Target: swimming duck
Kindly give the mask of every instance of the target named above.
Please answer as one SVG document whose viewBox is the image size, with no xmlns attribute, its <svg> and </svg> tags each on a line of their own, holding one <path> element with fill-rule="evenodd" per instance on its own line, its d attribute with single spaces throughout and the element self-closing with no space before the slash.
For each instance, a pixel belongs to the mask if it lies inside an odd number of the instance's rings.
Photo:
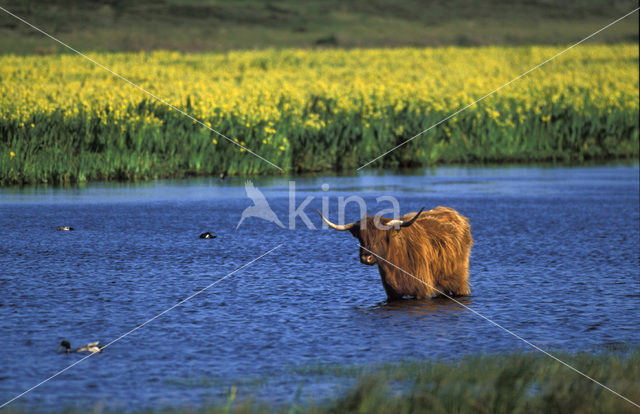
<svg viewBox="0 0 640 414">
<path fill-rule="evenodd" d="M 57 229 L 59 231 L 73 231 L 74 229 L 73 227 L 65 226 L 58 226 Z"/>
<path fill-rule="evenodd" d="M 58 351 L 61 348 L 65 348 L 65 353 L 79 352 L 83 352 L 100 353 L 101 351 L 100 347 L 98 347 L 99 341 L 94 342 L 89 344 L 78 347 L 76 350 L 72 351 L 69 341 L 64 340 L 59 344 Z"/>
<path fill-rule="evenodd" d="M 199 236 L 199 238 L 204 239 L 212 239 L 218 237 L 214 235 L 213 235 L 209 232 L 205 232 Z"/>
</svg>

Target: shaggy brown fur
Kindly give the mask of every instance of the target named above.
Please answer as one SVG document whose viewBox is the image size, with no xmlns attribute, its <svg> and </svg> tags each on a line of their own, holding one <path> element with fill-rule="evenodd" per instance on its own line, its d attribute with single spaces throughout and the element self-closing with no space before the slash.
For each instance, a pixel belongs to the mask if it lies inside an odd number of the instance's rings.
<svg viewBox="0 0 640 414">
<path fill-rule="evenodd" d="M 360 259 L 362 263 L 370 265 L 378 264 L 380 274 L 383 286 L 390 300 L 408 296 L 419 298 L 427 298 L 437 294 L 456 295 L 469 295 L 468 272 L 470 250 L 473 243 L 468 219 L 449 207 L 437 207 L 421 214 L 415 222 L 408 227 L 386 230 L 376 228 L 373 217 L 366 217 L 366 228 L 359 223 L 349 230 L 366 250 L 360 247 Z M 400 219 L 406 222 L 414 217 L 416 213 L 408 213 Z M 391 219 L 381 218 L 381 224 L 387 224 Z M 386 260 L 378 259 L 375 254 Z M 397 268 L 403 269 L 406 273 Z"/>
</svg>

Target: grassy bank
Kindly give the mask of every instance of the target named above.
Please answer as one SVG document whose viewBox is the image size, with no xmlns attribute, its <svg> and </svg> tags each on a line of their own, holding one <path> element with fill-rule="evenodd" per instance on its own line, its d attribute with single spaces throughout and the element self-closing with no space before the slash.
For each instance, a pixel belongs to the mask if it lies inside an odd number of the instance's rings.
<svg viewBox="0 0 640 414">
<path fill-rule="evenodd" d="M 560 47 L 503 47 L 434 49 L 302 50 L 245 51 L 214 54 L 185 54 L 166 52 L 116 54 L 92 53 L 92 57 L 289 172 L 355 169 L 560 51 Z M 278 173 L 275 168 L 80 57 L 64 55 L 18 57 L 9 55 L 0 57 L 0 184 L 83 182 L 89 180 L 131 180 L 194 175 Z M 583 45 L 565 54 L 387 156 L 373 166 L 390 168 L 426 166 L 440 163 L 566 161 L 638 157 L 638 44 L 607 46 Z"/>
<path fill-rule="evenodd" d="M 579 412 L 612 413 L 637 412 L 637 407 L 546 356 L 538 354 L 520 353 L 510 355 L 466 357 L 455 363 L 431 362 L 416 362 L 387 366 L 360 374 L 356 385 L 343 396 L 334 400 L 330 404 L 310 410 L 318 412 L 353 413 L 369 412 L 386 413 L 414 412 L 435 413 L 467 412 L 480 413 L 526 413 L 555 412 L 562 413 Z M 640 403 L 640 353 L 638 349 L 624 357 L 613 353 L 600 355 L 585 354 L 560 356 L 564 361 L 589 376 L 608 386 L 636 403 Z"/>
<path fill-rule="evenodd" d="M 369 367 L 320 366 L 301 368 L 299 372 L 325 381 L 329 378 L 351 379 L 356 382 L 347 391 L 324 402 L 300 401 L 294 404 L 276 406 L 241 399 L 242 389 L 232 390 L 227 404 L 195 410 L 171 409 L 166 412 L 241 413 L 274 412 L 289 413 L 413 413 L 573 413 L 636 413 L 637 407 L 559 363 L 540 353 L 522 353 L 467 356 L 453 362 L 416 361 Z M 630 351 L 609 351 L 598 354 L 557 354 L 561 359 L 590 377 L 595 379 L 636 403 L 640 403 L 640 347 Z"/>
<path fill-rule="evenodd" d="M 273 47 L 362 47 L 507 45 L 573 43 L 637 7 L 637 2 L 626 0 L 583 0 L 567 2 L 493 0 L 482 2 L 467 0 L 452 0 L 445 2 L 430 2 L 411 0 L 326 0 L 318 1 L 276 0 L 265 1 L 257 0 L 216 1 L 198 0 L 140 0 L 133 2 L 116 0 L 68 1 L 62 0 L 4 0 L 1 6 L 80 50 L 108 51 L 175 50 L 194 52 Z M 0 11 L 0 53 L 45 54 L 63 51 L 62 47 L 9 15 Z M 596 40 L 605 43 L 638 41 L 637 15 L 619 23 L 600 34 Z"/>
</svg>

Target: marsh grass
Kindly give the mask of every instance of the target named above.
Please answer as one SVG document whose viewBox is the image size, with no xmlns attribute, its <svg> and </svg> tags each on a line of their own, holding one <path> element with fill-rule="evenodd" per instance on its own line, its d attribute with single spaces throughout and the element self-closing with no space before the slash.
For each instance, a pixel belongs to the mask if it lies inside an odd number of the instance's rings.
<svg viewBox="0 0 640 414">
<path fill-rule="evenodd" d="M 27 130 L 11 123 L 0 122 L 0 132 L 5 139 L 0 144 L 0 184 L 74 183 L 98 180 L 114 180 L 127 181 L 214 175 L 224 172 L 230 175 L 277 174 L 276 169 L 178 114 L 149 103 L 162 122 L 163 127 L 155 128 L 142 124 L 129 124 L 124 132 L 98 122 L 86 113 L 71 119 L 59 113 L 35 114 L 34 130 Z M 480 110 L 470 110 L 459 116 L 455 127 L 434 129 L 383 158 L 371 167 L 396 168 L 420 167 L 457 163 L 511 163 L 551 161 L 561 163 L 580 163 L 587 160 L 632 159 L 638 156 L 638 113 L 618 111 L 606 115 L 587 106 L 582 112 L 560 104 L 551 109 L 552 115 L 548 123 L 533 114 L 525 114 L 526 121 L 507 126 L 487 116 Z M 355 169 L 405 140 L 397 130 L 422 131 L 449 115 L 448 111 L 421 113 L 407 109 L 399 112 L 390 110 L 386 119 L 365 128 L 361 115 L 356 112 L 336 112 L 328 101 L 321 112 L 311 101 L 303 111 L 326 120 L 327 127 L 321 130 L 302 128 L 294 123 L 288 125 L 286 117 L 273 127 L 287 136 L 291 144 L 285 151 L 260 145 L 260 128 L 251 129 L 239 127 L 243 120 L 229 117 L 223 125 L 214 125 L 227 135 L 245 137 L 248 147 L 288 172 L 341 171 Z M 500 102 L 498 110 L 516 107 L 518 102 Z M 218 142 L 214 149 L 211 144 L 213 139 Z M 128 108 L 134 115 L 138 108 Z"/>
<path fill-rule="evenodd" d="M 591 413 L 636 413 L 638 408 L 545 355 L 527 352 L 508 354 L 466 356 L 456 361 L 410 361 L 372 366 L 327 366 L 317 365 L 299 368 L 296 372 L 317 378 L 351 379 L 356 382 L 343 395 L 335 396 L 323 402 L 301 402 L 280 406 L 273 406 L 253 401 L 242 401 L 194 410 L 169 409 L 165 412 L 242 413 L 273 412 L 286 413 L 445 413 L 457 412 L 468 413 L 568 413 L 572 412 Z M 633 401 L 640 402 L 640 347 L 631 350 L 573 354 L 557 353 L 558 357 L 582 372 L 608 386 Z"/>
<path fill-rule="evenodd" d="M 507 355 L 481 356 L 466 357 L 457 362 L 411 362 L 385 366 L 359 376 L 357 384 L 342 397 L 337 399 L 324 408 L 330 412 L 376 412 L 383 413 L 416 412 L 446 413 L 455 412 L 498 412 L 521 413 L 550 412 L 635 412 L 636 407 L 564 366 L 541 354 L 518 353 Z M 561 358 L 587 375 L 607 385 L 633 401 L 640 401 L 640 353 L 637 349 L 628 355 L 604 354 L 559 355 Z"/>
</svg>

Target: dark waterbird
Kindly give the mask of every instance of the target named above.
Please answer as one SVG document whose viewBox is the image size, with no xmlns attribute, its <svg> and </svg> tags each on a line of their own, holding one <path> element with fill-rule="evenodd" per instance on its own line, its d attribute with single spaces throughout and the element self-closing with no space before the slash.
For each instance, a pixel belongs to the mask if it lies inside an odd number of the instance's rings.
<svg viewBox="0 0 640 414">
<path fill-rule="evenodd" d="M 71 346 L 69 341 L 64 340 L 59 344 L 58 350 L 64 348 L 66 353 L 79 352 L 83 352 L 100 353 L 101 351 L 100 347 L 98 347 L 99 341 L 93 342 L 86 345 L 81 346 L 76 349 L 72 351 Z"/>
<path fill-rule="evenodd" d="M 217 237 L 218 236 L 213 235 L 209 232 L 205 232 L 200 235 L 199 238 L 204 239 L 213 239 Z"/>
</svg>

